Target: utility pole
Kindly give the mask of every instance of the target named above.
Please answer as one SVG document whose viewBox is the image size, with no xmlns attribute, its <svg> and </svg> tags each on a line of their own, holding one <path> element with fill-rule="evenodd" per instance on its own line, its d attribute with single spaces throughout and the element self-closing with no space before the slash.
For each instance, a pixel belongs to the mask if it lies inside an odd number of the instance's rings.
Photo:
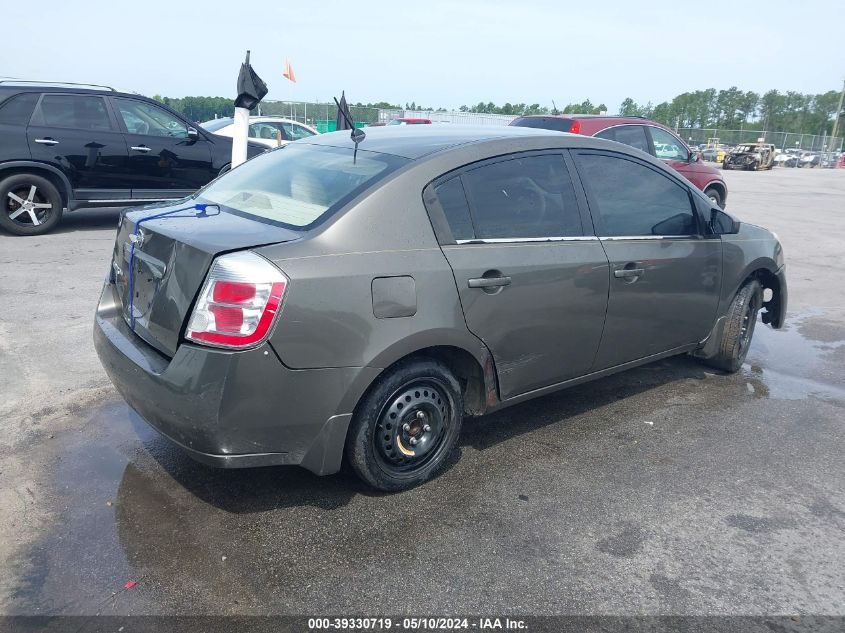
<svg viewBox="0 0 845 633">
<path fill-rule="evenodd" d="M 835 143 L 836 137 L 838 130 L 838 125 L 840 116 L 841 116 L 843 104 L 843 98 L 845 98 L 845 80 L 843 80 L 843 88 L 841 93 L 833 126 L 831 137 L 831 147 Z M 840 148 L 842 145 L 840 142 Z"/>
</svg>

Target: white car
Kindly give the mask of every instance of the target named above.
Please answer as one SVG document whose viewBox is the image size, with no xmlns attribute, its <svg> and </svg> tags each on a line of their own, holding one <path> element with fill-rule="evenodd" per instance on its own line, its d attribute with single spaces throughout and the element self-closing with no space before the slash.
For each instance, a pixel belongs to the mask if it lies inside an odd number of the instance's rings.
<svg viewBox="0 0 845 633">
<path fill-rule="evenodd" d="M 248 136 L 250 140 L 274 148 L 302 138 L 306 138 L 318 134 L 317 130 L 311 127 L 287 118 L 268 116 L 254 116 L 249 119 Z M 200 123 L 201 127 L 214 134 L 231 137 L 233 136 L 234 126 L 233 118 L 220 118 Z"/>
</svg>

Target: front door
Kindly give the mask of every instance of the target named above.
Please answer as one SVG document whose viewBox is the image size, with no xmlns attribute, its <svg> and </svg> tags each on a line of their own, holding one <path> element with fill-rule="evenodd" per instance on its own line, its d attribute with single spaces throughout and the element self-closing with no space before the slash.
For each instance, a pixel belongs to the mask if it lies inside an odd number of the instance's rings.
<svg viewBox="0 0 845 633">
<path fill-rule="evenodd" d="M 189 136 L 187 123 L 166 110 L 144 101 L 128 98 L 113 98 L 112 102 L 117 116 L 125 128 L 126 143 L 129 149 L 133 196 L 137 199 L 155 199 L 183 197 L 189 195 L 215 178 L 218 174 L 213 170 L 211 149 L 208 142 L 201 134 L 195 138 Z"/>
<path fill-rule="evenodd" d="M 27 130 L 27 138 L 32 158 L 55 166 L 68 176 L 76 198 L 82 200 L 117 200 L 129 198 L 131 193 L 127 180 L 128 162 L 127 147 L 123 137 L 109 113 L 105 99 L 97 95 L 45 93 L 33 115 Z"/>
<path fill-rule="evenodd" d="M 609 299 L 605 327 L 594 369 L 600 370 L 702 341 L 711 330 L 718 304 L 722 267 L 722 244 L 720 238 L 704 236 L 702 223 L 695 211 L 689 188 L 678 179 L 627 155 L 585 150 L 576 153 L 578 170 L 588 195 L 591 212 L 611 267 Z"/>
<path fill-rule="evenodd" d="M 489 347 L 495 362 L 502 400 L 585 374 L 591 366 L 600 341 L 608 293 L 608 263 L 597 237 L 585 228 L 573 186 L 562 153 L 533 153 L 496 159 L 472 167 L 436 185 L 433 194 L 449 224 L 454 240 L 443 245 L 443 252 L 452 267 L 468 328 Z"/>
</svg>

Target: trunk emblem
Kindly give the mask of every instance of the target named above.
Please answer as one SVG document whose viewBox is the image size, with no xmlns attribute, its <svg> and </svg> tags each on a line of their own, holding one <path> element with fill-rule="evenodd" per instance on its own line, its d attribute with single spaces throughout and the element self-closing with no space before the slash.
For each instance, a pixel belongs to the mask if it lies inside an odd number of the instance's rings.
<svg viewBox="0 0 845 633">
<path fill-rule="evenodd" d="M 129 235 L 129 240 L 131 244 L 135 245 L 135 247 L 139 249 L 142 248 L 146 237 L 143 231 L 139 230 L 138 232 Z"/>
</svg>

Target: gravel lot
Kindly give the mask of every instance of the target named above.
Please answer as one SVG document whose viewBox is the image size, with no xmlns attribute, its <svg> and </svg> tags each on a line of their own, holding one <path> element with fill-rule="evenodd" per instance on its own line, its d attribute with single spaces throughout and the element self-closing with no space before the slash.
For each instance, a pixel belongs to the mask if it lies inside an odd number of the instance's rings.
<svg viewBox="0 0 845 633">
<path fill-rule="evenodd" d="M 793 614 L 845 614 L 845 288 L 840 273 L 845 235 L 845 171 L 778 169 L 766 173 L 727 172 L 730 212 L 776 231 L 784 242 L 791 288 L 786 330 L 757 329 L 747 365 L 735 376 L 716 375 L 687 357 L 664 361 L 528 403 L 464 425 L 461 460 L 435 482 L 399 496 L 376 495 L 345 473 L 323 479 L 293 468 L 219 472 L 194 463 L 134 419 L 101 370 L 91 343 L 93 312 L 108 264 L 118 214 L 111 210 L 69 214 L 59 232 L 34 239 L 0 235 L 0 562 L 0 614 L 321 614 Z"/>
</svg>

